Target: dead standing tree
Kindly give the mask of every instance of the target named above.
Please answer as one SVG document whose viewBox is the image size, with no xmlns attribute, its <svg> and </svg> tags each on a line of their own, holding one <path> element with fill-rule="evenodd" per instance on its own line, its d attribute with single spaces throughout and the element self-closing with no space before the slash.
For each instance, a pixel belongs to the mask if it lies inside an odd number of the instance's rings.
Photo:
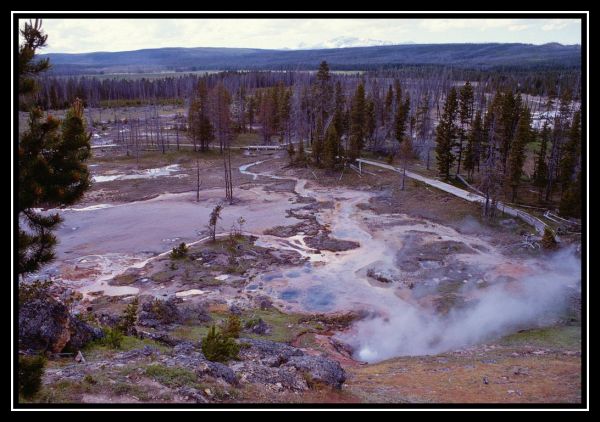
<svg viewBox="0 0 600 422">
<path fill-rule="evenodd" d="M 212 92 L 212 114 L 211 112 L 215 134 L 220 146 L 220 151 L 223 156 L 223 160 L 225 181 L 226 198 L 230 205 L 233 201 L 233 184 L 231 166 L 231 153 L 230 149 L 231 135 L 231 97 L 228 91 L 223 84 L 219 84 Z"/>
<path fill-rule="evenodd" d="M 199 161 L 200 160 L 196 159 L 197 173 L 197 181 L 196 198 L 196 202 L 199 202 L 200 184 L 201 186 L 200 175 Z"/>
<path fill-rule="evenodd" d="M 210 214 L 208 227 L 211 238 L 211 239 L 214 243 L 216 240 L 216 229 L 218 220 L 222 218 L 221 217 L 220 214 L 223 208 L 223 204 L 217 204 Z"/>
</svg>

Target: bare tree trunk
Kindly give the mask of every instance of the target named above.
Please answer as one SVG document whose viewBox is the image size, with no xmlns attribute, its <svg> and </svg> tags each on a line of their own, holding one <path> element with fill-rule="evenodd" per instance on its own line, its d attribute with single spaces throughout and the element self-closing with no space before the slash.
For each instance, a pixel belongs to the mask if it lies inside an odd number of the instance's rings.
<svg viewBox="0 0 600 422">
<path fill-rule="evenodd" d="M 200 182 L 200 176 L 199 161 L 200 160 L 196 159 L 197 169 L 197 189 L 196 202 L 199 202 Z"/>
<path fill-rule="evenodd" d="M 176 141 L 177 146 L 177 150 L 178 152 L 180 147 L 179 142 L 179 128 L 178 121 L 176 121 L 175 125 Z"/>
<path fill-rule="evenodd" d="M 233 202 L 233 183 L 231 167 L 231 157 L 229 145 L 228 146 L 228 158 L 229 172 L 230 192 L 230 202 Z"/>
<path fill-rule="evenodd" d="M 404 164 L 402 180 L 401 190 L 404 190 L 405 188 L 406 169 L 406 162 L 405 160 Z"/>
</svg>

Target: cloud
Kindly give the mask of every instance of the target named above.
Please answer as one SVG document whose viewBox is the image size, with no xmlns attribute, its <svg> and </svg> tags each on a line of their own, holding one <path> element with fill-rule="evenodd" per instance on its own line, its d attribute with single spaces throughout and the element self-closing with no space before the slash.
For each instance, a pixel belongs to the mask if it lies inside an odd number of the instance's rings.
<svg viewBox="0 0 600 422">
<path fill-rule="evenodd" d="M 539 44 L 555 41 L 563 43 L 580 43 L 580 32 L 578 27 L 571 24 L 579 20 L 573 19 L 404 19 L 221 19 L 58 19 L 48 18 L 43 21 L 43 28 L 49 36 L 48 45 L 44 52 L 60 52 L 123 51 L 150 48 L 175 47 L 225 47 L 279 49 L 332 44 L 332 40 L 355 38 L 370 45 L 385 43 L 399 44 L 411 41 L 416 43 L 507 42 L 521 42 Z"/>
<path fill-rule="evenodd" d="M 433 32 L 442 32 L 459 29 L 470 29 L 483 31 L 500 28 L 507 28 L 511 30 L 520 30 L 528 28 L 529 25 L 521 23 L 517 20 L 513 19 L 425 19 L 421 21 L 420 26 L 423 28 Z"/>
<path fill-rule="evenodd" d="M 565 28 L 570 25 L 575 24 L 581 22 L 578 20 L 556 19 L 552 20 L 547 20 L 547 23 L 542 26 L 542 30 L 547 31 L 551 31 L 560 30 Z"/>
<path fill-rule="evenodd" d="M 524 24 L 516 24 L 508 27 L 509 30 L 512 31 L 522 31 L 527 29 L 530 28 L 530 25 Z"/>
</svg>

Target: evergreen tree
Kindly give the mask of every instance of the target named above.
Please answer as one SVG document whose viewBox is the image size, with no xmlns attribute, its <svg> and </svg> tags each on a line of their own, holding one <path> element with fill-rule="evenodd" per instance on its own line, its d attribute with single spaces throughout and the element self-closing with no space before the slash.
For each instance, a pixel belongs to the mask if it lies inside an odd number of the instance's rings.
<svg viewBox="0 0 600 422">
<path fill-rule="evenodd" d="M 498 197 L 500 191 L 502 179 L 502 161 L 500 151 L 500 145 L 501 139 L 499 127 L 502 96 L 498 91 L 491 104 L 488 108 L 484 119 L 483 132 L 483 139 L 481 153 L 481 162 L 479 188 L 484 194 L 485 198 L 483 209 L 483 214 L 485 218 L 490 219 L 494 218 L 497 209 Z"/>
<path fill-rule="evenodd" d="M 542 201 L 543 193 L 547 183 L 548 175 L 547 152 L 547 148 L 551 133 L 551 130 L 547 122 L 545 122 L 540 133 L 540 148 L 537 154 L 535 162 L 534 177 L 533 184 L 538 190 L 539 195 L 538 200 Z"/>
<path fill-rule="evenodd" d="M 362 149 L 365 135 L 366 107 L 365 92 L 363 83 L 361 81 L 356 90 L 352 102 L 350 113 L 350 142 L 348 154 L 350 160 L 354 160 L 359 157 Z"/>
<path fill-rule="evenodd" d="M 505 92 L 501 97 L 499 115 L 499 119 L 496 127 L 499 141 L 500 154 L 502 163 L 503 173 L 506 174 L 508 157 L 511 147 L 511 143 L 514 138 L 514 135 L 519 118 L 519 113 L 521 105 L 520 96 L 515 97 L 512 92 Z"/>
<path fill-rule="evenodd" d="M 483 141 L 484 133 L 481 112 L 477 111 L 473 124 L 467 136 L 467 144 L 464 161 L 464 168 L 467 172 L 467 176 L 470 180 L 472 179 L 474 170 L 479 161 L 480 153 Z"/>
<path fill-rule="evenodd" d="M 579 170 L 573 182 L 569 184 L 567 189 L 563 194 L 559 206 L 559 213 L 565 217 L 573 217 L 581 220 L 582 212 L 582 202 L 581 193 L 582 189 L 581 180 L 581 170 Z"/>
<path fill-rule="evenodd" d="M 459 109 L 458 113 L 460 126 L 458 130 L 458 147 L 457 168 L 456 175 L 460 174 L 463 151 L 464 142 L 467 137 L 468 130 L 471 123 L 473 112 L 473 105 L 474 99 L 473 88 L 468 80 L 460 90 L 459 97 Z"/>
<path fill-rule="evenodd" d="M 383 111 L 384 116 L 383 121 L 384 125 L 391 120 L 391 117 L 393 109 L 394 92 L 392 86 L 393 85 L 389 85 L 387 93 L 385 99 Z"/>
<path fill-rule="evenodd" d="M 330 103 L 331 103 L 332 89 L 330 79 L 329 67 L 326 61 L 322 61 L 317 72 L 315 90 L 315 95 L 317 110 L 317 117 L 321 118 L 322 122 L 326 122 L 329 115 Z"/>
<path fill-rule="evenodd" d="M 457 131 L 455 121 L 458 106 L 456 89 L 452 87 L 446 99 L 442 116 L 436 130 L 436 155 L 439 174 L 444 180 L 448 180 L 451 167 L 455 158 L 452 151 L 455 144 L 456 133 Z"/>
<path fill-rule="evenodd" d="M 373 99 L 368 99 L 366 103 L 365 116 L 365 136 L 368 141 L 372 143 L 374 133 L 376 126 L 375 104 Z"/>
<path fill-rule="evenodd" d="M 340 81 L 337 81 L 335 88 L 335 106 L 333 122 L 332 124 L 335 126 L 337 134 L 341 137 L 345 133 L 344 110 L 345 100 Z"/>
<path fill-rule="evenodd" d="M 339 140 L 338 136 L 337 131 L 334 125 L 330 125 L 327 132 L 324 144 L 323 153 L 323 166 L 328 169 L 333 170 L 337 162 L 337 155 Z"/>
<path fill-rule="evenodd" d="M 581 150 L 581 123 L 580 121 L 581 111 L 576 111 L 573 116 L 568 140 L 565 145 L 560 168 L 560 178 L 562 190 L 559 208 L 559 213 L 564 216 L 573 217 L 580 219 L 582 207 L 581 200 L 581 166 L 580 162 Z"/>
<path fill-rule="evenodd" d="M 517 196 L 517 192 L 521 177 L 523 173 L 523 166 L 525 159 L 525 146 L 530 142 L 531 136 L 530 113 L 527 107 L 524 107 L 520 113 L 520 118 L 514 140 L 512 141 L 508 160 L 507 175 L 507 180 L 512 190 L 511 201 L 515 203 Z"/>
<path fill-rule="evenodd" d="M 19 46 L 18 61 L 18 74 L 19 86 L 18 91 L 22 101 L 28 96 L 37 90 L 37 76 L 46 71 L 50 68 L 49 58 L 39 60 L 34 58 L 38 49 L 45 47 L 48 36 L 43 33 L 41 19 L 37 19 L 33 22 L 25 22 L 24 29 L 20 30 L 24 42 Z"/>
<path fill-rule="evenodd" d="M 394 122 L 394 134 L 397 141 L 401 144 L 405 138 L 406 132 L 406 124 L 409 113 L 410 102 L 408 96 L 404 100 L 402 97 L 402 91 L 399 84 L 397 86 L 397 105 L 395 117 Z"/>
<path fill-rule="evenodd" d="M 88 169 L 84 163 L 90 154 L 90 134 L 86 132 L 83 113 L 83 105 L 80 100 L 76 100 L 62 122 L 51 116 L 42 121 L 42 111 L 37 108 L 31 108 L 27 130 L 20 136 L 18 148 L 18 201 L 17 205 L 19 220 L 18 245 L 18 274 L 24 274 L 34 272 L 53 259 L 56 239 L 52 232 L 62 222 L 59 214 L 43 215 L 34 209 L 40 207 L 54 207 L 71 204 L 78 200 L 88 188 L 90 183 Z M 36 89 L 36 77 L 50 66 L 47 60 L 35 61 L 36 50 L 45 46 L 47 36 L 43 34 L 40 20 L 27 23 L 21 33 L 25 42 L 20 46 L 18 62 L 19 86 L 19 94 L 26 103 Z"/>
<path fill-rule="evenodd" d="M 316 131 L 312 146 L 312 157 L 313 161 L 316 166 L 320 166 L 322 157 L 321 156 L 323 152 L 323 124 L 322 120 L 320 116 L 318 116 L 317 119 Z"/>
<path fill-rule="evenodd" d="M 194 98 L 190 104 L 188 115 L 188 121 L 189 131 L 196 151 L 197 147 L 197 143 L 199 143 L 201 151 L 207 151 L 210 143 L 214 138 L 214 131 L 213 126 L 210 120 L 210 108 L 208 92 L 205 79 L 200 79 L 198 83 L 198 87 Z"/>
<path fill-rule="evenodd" d="M 563 149 L 560 165 L 560 174 L 561 192 L 565 192 L 574 180 L 575 172 L 579 159 L 581 144 L 581 135 L 580 110 L 574 113 L 571 126 L 569 130 L 568 140 Z"/>
<path fill-rule="evenodd" d="M 558 112 L 554 119 L 552 135 L 552 144 L 550 154 L 548 161 L 548 175 L 545 196 L 546 201 L 550 200 L 554 191 L 555 184 L 561 182 L 561 172 L 560 170 L 565 141 L 568 136 L 569 121 L 572 113 L 571 106 L 572 95 L 569 89 L 564 89 L 561 95 Z"/>
</svg>

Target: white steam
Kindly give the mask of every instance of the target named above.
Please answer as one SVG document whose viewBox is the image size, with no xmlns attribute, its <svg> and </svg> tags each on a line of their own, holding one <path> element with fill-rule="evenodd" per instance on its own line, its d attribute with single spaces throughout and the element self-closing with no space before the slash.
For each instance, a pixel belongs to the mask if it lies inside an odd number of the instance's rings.
<svg viewBox="0 0 600 422">
<path fill-rule="evenodd" d="M 546 323 L 559 316 L 565 311 L 569 294 L 574 289 L 579 289 L 581 280 L 581 264 L 571 248 L 551 255 L 546 259 L 533 261 L 526 263 L 533 273 L 516 281 L 498 283 L 488 288 L 470 290 L 471 298 L 463 308 L 455 309 L 445 316 L 435 315 L 429 310 L 403 302 L 395 309 L 388 310 L 389 314 L 385 317 L 377 317 L 358 322 L 351 333 L 343 334 L 341 340 L 353 346 L 356 351 L 356 358 L 368 362 L 374 362 L 397 356 L 435 354 L 473 344 L 503 335 L 515 330 Z"/>
</svg>

